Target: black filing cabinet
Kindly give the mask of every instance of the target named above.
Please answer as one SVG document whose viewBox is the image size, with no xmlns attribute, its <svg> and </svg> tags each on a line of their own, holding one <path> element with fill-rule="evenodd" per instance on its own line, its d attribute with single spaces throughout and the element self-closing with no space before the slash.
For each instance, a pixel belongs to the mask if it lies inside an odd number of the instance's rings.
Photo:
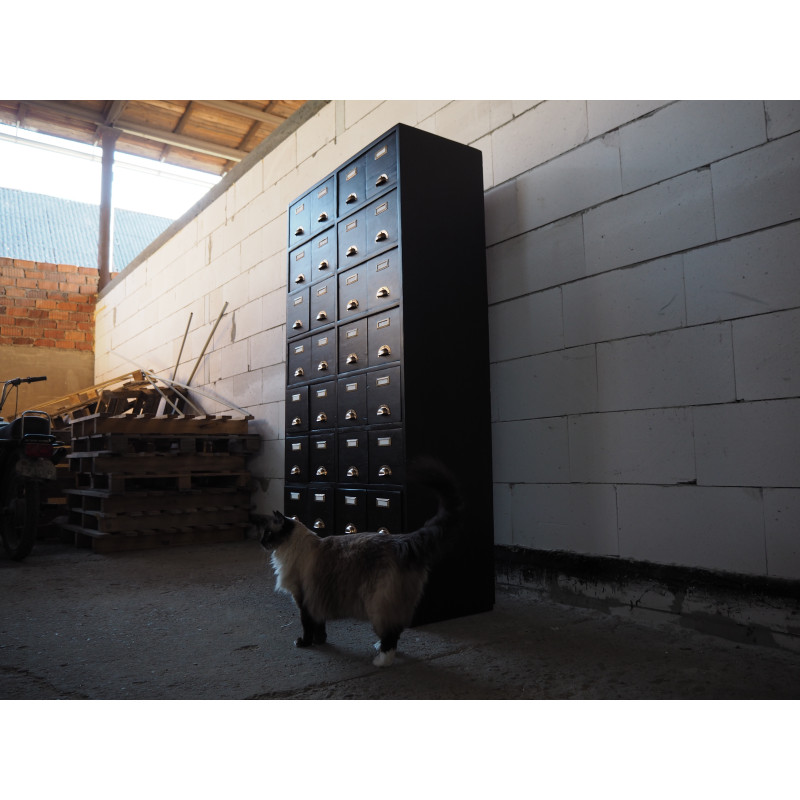
<svg viewBox="0 0 800 800">
<path fill-rule="evenodd" d="M 285 513 L 296 516 L 322 537 L 377 530 L 387 536 L 413 530 L 436 512 L 436 498 L 413 482 L 413 460 L 420 456 L 435 456 L 455 473 L 467 506 L 466 523 L 453 551 L 434 569 L 414 622 L 418 624 L 490 610 L 494 601 L 490 403 L 482 164 L 480 151 L 401 124 L 397 125 L 300 196 L 289 207 L 288 254 Z"/>
</svg>

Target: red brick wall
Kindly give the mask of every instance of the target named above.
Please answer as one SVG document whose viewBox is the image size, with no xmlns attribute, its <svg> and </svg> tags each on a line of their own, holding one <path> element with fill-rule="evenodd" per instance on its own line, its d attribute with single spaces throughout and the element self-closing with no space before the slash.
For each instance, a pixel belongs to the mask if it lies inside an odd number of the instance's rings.
<svg viewBox="0 0 800 800">
<path fill-rule="evenodd" d="M 98 269 L 67 265 L 42 263 L 0 257 L 0 345 L 21 345 L 75 350 L 92 351 L 94 342 L 94 314 L 98 282 Z"/>
</svg>

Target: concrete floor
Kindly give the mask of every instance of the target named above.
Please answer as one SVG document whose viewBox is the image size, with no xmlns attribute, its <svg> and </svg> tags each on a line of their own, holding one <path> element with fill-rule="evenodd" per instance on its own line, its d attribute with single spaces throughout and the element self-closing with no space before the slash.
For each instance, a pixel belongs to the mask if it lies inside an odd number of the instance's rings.
<svg viewBox="0 0 800 800">
<path fill-rule="evenodd" d="M 736 644 L 681 628 L 677 624 L 645 625 L 594 611 L 544 602 L 525 592 L 499 588 L 493 612 L 418 627 L 403 634 L 394 666 L 382 669 L 371 666 L 375 636 L 366 622 L 344 621 L 328 623 L 329 644 L 302 651 L 292 645 L 300 630 L 298 613 L 288 597 L 276 594 L 268 557 L 259 544 L 250 540 L 234 543 L 101 555 L 55 542 L 41 543 L 21 565 L 0 556 L 0 699 L 800 699 L 800 655 L 760 646 Z"/>
</svg>

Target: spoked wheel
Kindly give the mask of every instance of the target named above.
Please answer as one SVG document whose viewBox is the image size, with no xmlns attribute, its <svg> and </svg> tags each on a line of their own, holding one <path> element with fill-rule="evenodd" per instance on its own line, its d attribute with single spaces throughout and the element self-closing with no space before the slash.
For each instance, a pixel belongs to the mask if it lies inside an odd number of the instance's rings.
<svg viewBox="0 0 800 800">
<path fill-rule="evenodd" d="M 15 560 L 21 560 L 27 556 L 33 548 L 36 538 L 40 505 L 40 484 L 34 480 L 16 479 L 11 485 L 0 522 L 2 529 L 2 539 L 4 548 L 9 557 Z"/>
</svg>

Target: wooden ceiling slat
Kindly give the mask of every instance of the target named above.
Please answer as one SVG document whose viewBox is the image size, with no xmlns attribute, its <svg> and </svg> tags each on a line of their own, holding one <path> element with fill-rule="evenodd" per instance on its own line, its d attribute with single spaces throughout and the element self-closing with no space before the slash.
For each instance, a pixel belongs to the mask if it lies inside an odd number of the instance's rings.
<svg viewBox="0 0 800 800">
<path fill-rule="evenodd" d="M 287 117 L 253 108 L 243 103 L 232 101 L 219 101 L 203 100 L 198 102 L 203 105 L 213 108 L 262 122 L 272 123 L 276 125 L 281 124 Z"/>
</svg>

